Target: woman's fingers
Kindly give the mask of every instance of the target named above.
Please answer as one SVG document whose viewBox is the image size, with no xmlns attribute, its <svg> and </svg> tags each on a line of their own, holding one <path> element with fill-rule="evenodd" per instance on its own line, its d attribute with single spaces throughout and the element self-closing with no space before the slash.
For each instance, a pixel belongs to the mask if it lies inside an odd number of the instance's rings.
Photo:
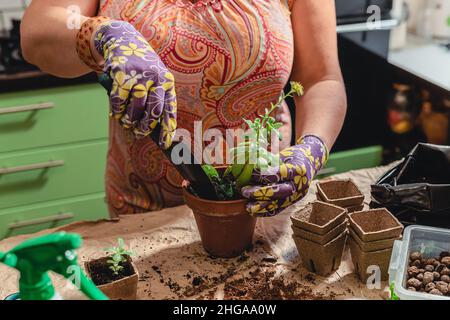
<svg viewBox="0 0 450 320">
<path fill-rule="evenodd" d="M 266 170 L 255 170 L 252 176 L 252 180 L 257 184 L 261 184 L 265 185 L 269 184 L 278 183 L 285 181 L 291 181 L 295 179 L 295 177 L 300 176 L 306 175 L 306 167 L 303 163 L 299 161 L 298 164 L 287 163 L 283 163 L 276 167 L 270 167 Z"/>
<path fill-rule="evenodd" d="M 296 187 L 293 181 L 269 185 L 263 186 L 249 186 L 242 188 L 241 192 L 244 197 L 251 200 L 258 201 L 270 201 L 275 200 L 284 199 L 292 195 L 296 192 Z"/>
<path fill-rule="evenodd" d="M 285 198 L 273 200 L 261 201 L 251 201 L 247 204 L 246 208 L 250 215 L 254 216 L 263 217 L 268 217 L 273 216 L 279 213 L 291 205 L 302 199 L 307 194 L 307 190 L 295 191 L 292 195 Z"/>
<path fill-rule="evenodd" d="M 110 99 L 111 105 L 110 110 L 111 116 L 117 119 L 121 118 L 129 103 L 130 99 L 130 95 L 133 85 L 130 81 L 126 81 L 126 75 L 124 71 L 120 71 L 115 73 L 111 72 L 110 75 L 113 81 L 110 93 Z"/>
<path fill-rule="evenodd" d="M 175 133 L 177 126 L 176 100 L 172 98 L 165 101 L 165 105 L 162 118 L 161 119 L 161 128 L 160 139 L 159 144 L 160 148 L 165 149 L 169 148 L 172 144 Z"/>
<path fill-rule="evenodd" d="M 124 127 L 132 129 L 138 134 L 142 134 L 145 132 L 145 128 L 142 128 L 141 122 L 140 120 L 144 118 L 145 111 L 147 98 L 147 92 L 143 85 L 137 84 L 139 85 L 135 85 L 130 93 L 130 100 L 127 108 L 126 109 L 125 113 L 121 119 L 121 122 Z M 144 129 L 144 132 L 141 130 Z"/>
<path fill-rule="evenodd" d="M 269 217 L 274 216 L 281 212 L 284 209 L 279 206 L 279 204 L 280 200 L 277 200 L 273 201 L 261 201 L 249 202 L 246 206 L 247 212 L 251 215 L 257 217 Z"/>
</svg>

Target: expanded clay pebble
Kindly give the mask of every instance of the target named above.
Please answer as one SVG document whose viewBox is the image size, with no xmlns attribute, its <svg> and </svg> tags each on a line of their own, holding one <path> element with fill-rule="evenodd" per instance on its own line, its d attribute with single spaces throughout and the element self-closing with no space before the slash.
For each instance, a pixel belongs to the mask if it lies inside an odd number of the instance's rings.
<svg viewBox="0 0 450 320">
<path fill-rule="evenodd" d="M 423 280 L 423 284 L 426 285 L 434 281 L 434 277 L 433 273 L 429 272 L 425 272 L 424 275 Z"/>
<path fill-rule="evenodd" d="M 412 261 L 419 260 L 419 262 L 422 258 L 422 256 L 420 252 L 413 252 L 410 254 L 410 258 Z"/>
<path fill-rule="evenodd" d="M 425 291 L 428 292 L 429 292 L 437 287 L 436 286 L 432 281 L 431 283 L 428 283 L 425 287 Z"/>
<path fill-rule="evenodd" d="M 426 265 L 425 268 L 425 270 L 429 272 L 433 272 L 434 270 L 434 266 L 432 265 Z"/>
<path fill-rule="evenodd" d="M 437 283 L 436 281 L 436 289 L 437 289 L 444 295 L 445 295 L 449 292 L 448 285 L 446 282 L 442 281 L 438 281 Z"/>
<path fill-rule="evenodd" d="M 442 275 L 440 279 L 442 281 L 447 282 L 445 283 L 450 283 L 450 276 L 446 275 Z"/>
<path fill-rule="evenodd" d="M 446 251 L 440 253 L 439 258 L 429 258 L 425 259 L 420 252 L 412 252 L 410 255 L 410 263 L 407 271 L 408 279 L 406 283 L 407 290 L 414 291 L 426 292 L 433 295 L 450 296 L 450 253 Z"/>
<path fill-rule="evenodd" d="M 407 286 L 409 287 L 413 287 L 417 289 L 421 287 L 422 286 L 422 282 L 415 278 L 410 278 L 407 282 Z"/>
<path fill-rule="evenodd" d="M 411 277 L 415 277 L 420 273 L 419 269 L 415 266 L 411 266 L 413 267 L 409 267 L 407 271 L 409 276 Z"/>
<path fill-rule="evenodd" d="M 443 295 L 438 289 L 434 289 L 430 291 L 429 294 L 438 295 L 442 296 Z"/>
<path fill-rule="evenodd" d="M 447 256 L 441 259 L 441 263 L 447 266 L 448 268 L 450 265 L 450 256 Z"/>
</svg>

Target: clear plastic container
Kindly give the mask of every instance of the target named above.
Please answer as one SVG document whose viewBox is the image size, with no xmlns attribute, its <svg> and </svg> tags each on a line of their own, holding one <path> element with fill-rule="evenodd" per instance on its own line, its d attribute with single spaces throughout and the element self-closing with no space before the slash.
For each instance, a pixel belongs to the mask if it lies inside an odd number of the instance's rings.
<svg viewBox="0 0 450 320">
<path fill-rule="evenodd" d="M 394 293 L 402 300 L 450 300 L 450 297 L 433 295 L 425 293 L 410 291 L 405 288 L 405 284 L 407 280 L 407 270 L 409 262 L 409 256 L 411 252 L 417 251 L 421 252 L 424 258 L 437 258 L 442 251 L 450 251 L 450 229 L 445 229 L 422 226 L 408 226 L 404 231 L 403 240 L 395 240 L 394 244 L 389 267 L 389 283 L 394 286 Z"/>
</svg>

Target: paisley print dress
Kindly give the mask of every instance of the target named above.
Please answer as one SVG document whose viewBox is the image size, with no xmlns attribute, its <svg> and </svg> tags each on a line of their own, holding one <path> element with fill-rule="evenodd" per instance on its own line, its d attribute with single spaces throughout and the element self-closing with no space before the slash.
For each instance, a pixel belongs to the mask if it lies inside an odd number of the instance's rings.
<svg viewBox="0 0 450 320">
<path fill-rule="evenodd" d="M 271 102 L 275 102 L 289 79 L 293 61 L 293 38 L 290 13 L 293 0 L 108 0 L 101 0 L 98 14 L 131 23 L 142 33 L 170 71 L 174 74 L 178 105 L 178 127 L 188 130 L 193 134 L 194 121 L 202 121 L 202 129 L 215 128 L 223 131 L 229 128 L 246 128 L 242 118 L 252 119 L 262 112 Z M 182 204 L 181 187 L 182 179 L 155 144 L 148 138 L 138 139 L 112 119 L 110 125 L 110 136 L 106 176 L 106 187 L 107 199 L 111 215 L 145 212 Z M 289 145 L 291 132 L 289 109 L 285 106 L 276 117 L 285 122 L 282 145 Z"/>
</svg>

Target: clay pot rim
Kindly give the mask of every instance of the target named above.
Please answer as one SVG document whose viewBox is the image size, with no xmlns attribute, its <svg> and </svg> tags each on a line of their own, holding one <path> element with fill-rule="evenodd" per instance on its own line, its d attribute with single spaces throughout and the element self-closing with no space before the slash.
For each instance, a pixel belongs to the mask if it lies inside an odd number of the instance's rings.
<svg viewBox="0 0 450 320">
<path fill-rule="evenodd" d="M 214 204 L 212 203 L 227 204 L 235 204 L 239 203 L 246 202 L 249 200 L 245 198 L 233 200 L 210 200 L 201 198 L 194 195 L 191 192 L 190 193 L 184 185 L 182 189 L 183 190 L 183 194 L 184 194 L 192 198 L 197 199 L 200 201 L 207 203 Z"/>
<path fill-rule="evenodd" d="M 96 287 L 100 289 L 106 287 L 112 286 L 118 283 L 135 277 L 139 278 L 139 273 L 137 268 L 134 262 L 130 256 L 130 264 L 133 270 L 133 274 L 130 275 L 108 283 L 100 285 L 96 285 L 94 284 Z M 84 262 L 85 267 L 87 275 L 91 278 L 90 268 L 88 267 L 89 263 L 100 260 L 102 260 L 109 257 L 104 256 L 99 258 L 89 260 Z"/>
<path fill-rule="evenodd" d="M 388 209 L 384 208 L 375 208 L 377 209 L 372 209 L 353 212 L 348 215 L 349 221 L 351 226 L 358 235 L 362 235 L 365 237 L 380 235 L 393 231 L 399 230 L 399 236 L 404 228 L 399 221 Z M 368 232 L 364 231 L 360 225 L 353 219 L 355 215 L 363 213 L 375 212 L 377 211 L 383 211 L 387 213 L 390 217 L 397 225 L 397 226 L 377 231 Z M 383 238 L 371 240 L 364 240 L 360 237 L 364 241 L 368 241 L 385 240 L 389 238 Z M 391 238 L 393 237 L 388 237 Z"/>
</svg>

